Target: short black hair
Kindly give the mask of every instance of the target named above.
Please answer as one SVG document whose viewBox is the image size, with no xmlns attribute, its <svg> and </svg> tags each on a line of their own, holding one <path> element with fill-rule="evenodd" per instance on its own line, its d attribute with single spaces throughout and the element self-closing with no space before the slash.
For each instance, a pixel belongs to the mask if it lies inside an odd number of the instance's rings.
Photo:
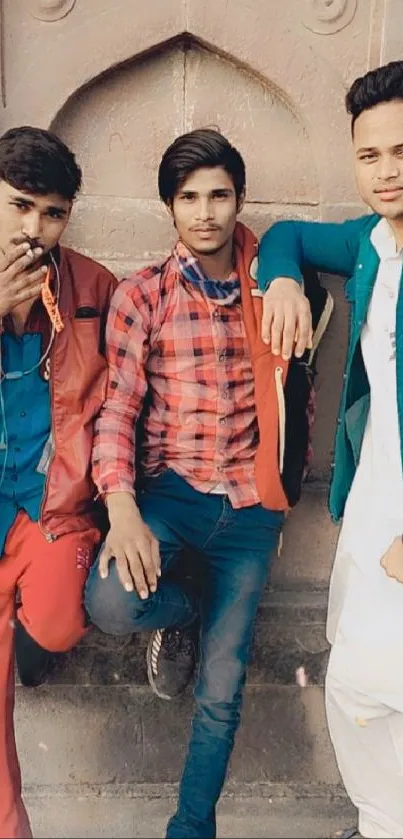
<svg viewBox="0 0 403 839">
<path fill-rule="evenodd" d="M 396 100 L 403 100 L 403 61 L 394 61 L 368 72 L 363 76 L 355 80 L 346 96 L 345 102 L 347 111 L 352 117 L 352 130 L 353 132 L 355 122 L 361 113 L 374 107 L 379 104 Z"/>
<path fill-rule="evenodd" d="M 213 129 L 203 128 L 186 133 L 176 138 L 163 155 L 159 168 L 158 179 L 159 194 L 165 204 L 170 204 L 177 192 L 190 174 L 200 168 L 221 167 L 232 177 L 237 199 L 238 201 L 245 190 L 245 164 L 240 153 L 220 132 Z"/>
<path fill-rule="evenodd" d="M 43 195 L 55 193 L 69 200 L 73 200 L 81 187 L 82 179 L 82 172 L 75 159 L 74 155 L 60 138 L 45 129 L 28 126 L 23 126 L 10 129 L 0 137 L 0 178 L 16 189 L 34 194 Z"/>
</svg>

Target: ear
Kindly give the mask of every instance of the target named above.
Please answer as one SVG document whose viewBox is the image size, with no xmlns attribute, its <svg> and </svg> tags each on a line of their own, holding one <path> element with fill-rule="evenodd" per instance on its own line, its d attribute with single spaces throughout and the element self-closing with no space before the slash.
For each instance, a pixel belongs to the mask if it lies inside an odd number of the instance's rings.
<svg viewBox="0 0 403 839">
<path fill-rule="evenodd" d="M 165 208 L 175 228 L 176 228 L 175 217 L 173 206 L 173 202 L 172 200 L 165 203 L 167 204 L 164 203 Z"/>
<path fill-rule="evenodd" d="M 245 201 L 246 193 L 244 188 L 242 192 L 239 196 L 237 200 L 237 213 L 239 213 L 242 211 Z"/>
</svg>

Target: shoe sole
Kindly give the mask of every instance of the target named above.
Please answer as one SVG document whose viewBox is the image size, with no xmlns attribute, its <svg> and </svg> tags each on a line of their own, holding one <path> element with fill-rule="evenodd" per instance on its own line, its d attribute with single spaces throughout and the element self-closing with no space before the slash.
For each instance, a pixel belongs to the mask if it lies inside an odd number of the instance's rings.
<svg viewBox="0 0 403 839">
<path fill-rule="evenodd" d="M 152 663 L 151 658 L 152 652 L 152 648 L 154 637 L 154 631 L 151 636 L 148 644 L 146 653 L 147 673 L 149 683 L 152 690 L 155 695 L 162 700 L 167 701 L 171 701 L 172 697 L 168 695 L 161 692 L 158 688 L 155 682 L 154 675 L 152 669 Z"/>
</svg>

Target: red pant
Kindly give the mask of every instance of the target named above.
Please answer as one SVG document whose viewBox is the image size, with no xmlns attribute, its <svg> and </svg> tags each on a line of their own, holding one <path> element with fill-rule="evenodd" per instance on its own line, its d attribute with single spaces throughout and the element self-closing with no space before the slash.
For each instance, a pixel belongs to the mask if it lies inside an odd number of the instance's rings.
<svg viewBox="0 0 403 839">
<path fill-rule="evenodd" d="M 32 836 L 27 814 L 21 796 L 21 778 L 15 742 L 13 715 L 14 705 L 14 626 L 16 589 L 20 589 L 21 605 L 18 610 L 18 618 L 32 637 L 44 648 L 53 652 L 64 652 L 76 644 L 84 634 L 83 590 L 90 565 L 94 557 L 94 549 L 99 540 L 99 533 L 95 528 L 82 533 L 70 533 L 51 543 L 46 542 L 37 524 L 32 523 L 24 512 L 19 514 L 8 535 L 3 555 L 0 559 L 0 839 L 25 839 Z"/>
</svg>

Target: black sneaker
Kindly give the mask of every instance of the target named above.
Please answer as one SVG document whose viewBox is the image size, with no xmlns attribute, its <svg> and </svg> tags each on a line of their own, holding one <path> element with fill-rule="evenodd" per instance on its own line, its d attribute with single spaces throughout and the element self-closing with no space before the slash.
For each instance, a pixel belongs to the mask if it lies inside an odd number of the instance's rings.
<svg viewBox="0 0 403 839">
<path fill-rule="evenodd" d="M 17 618 L 15 628 L 15 652 L 18 674 L 22 685 L 29 687 L 38 687 L 45 681 L 56 665 L 57 661 L 62 656 L 50 652 L 41 647 L 28 633 Z"/>
<path fill-rule="evenodd" d="M 146 656 L 148 679 L 153 692 L 161 699 L 169 700 L 183 692 L 190 681 L 194 671 L 196 660 L 197 630 L 193 627 L 188 629 L 163 629 L 153 631 L 148 644 Z"/>
</svg>

